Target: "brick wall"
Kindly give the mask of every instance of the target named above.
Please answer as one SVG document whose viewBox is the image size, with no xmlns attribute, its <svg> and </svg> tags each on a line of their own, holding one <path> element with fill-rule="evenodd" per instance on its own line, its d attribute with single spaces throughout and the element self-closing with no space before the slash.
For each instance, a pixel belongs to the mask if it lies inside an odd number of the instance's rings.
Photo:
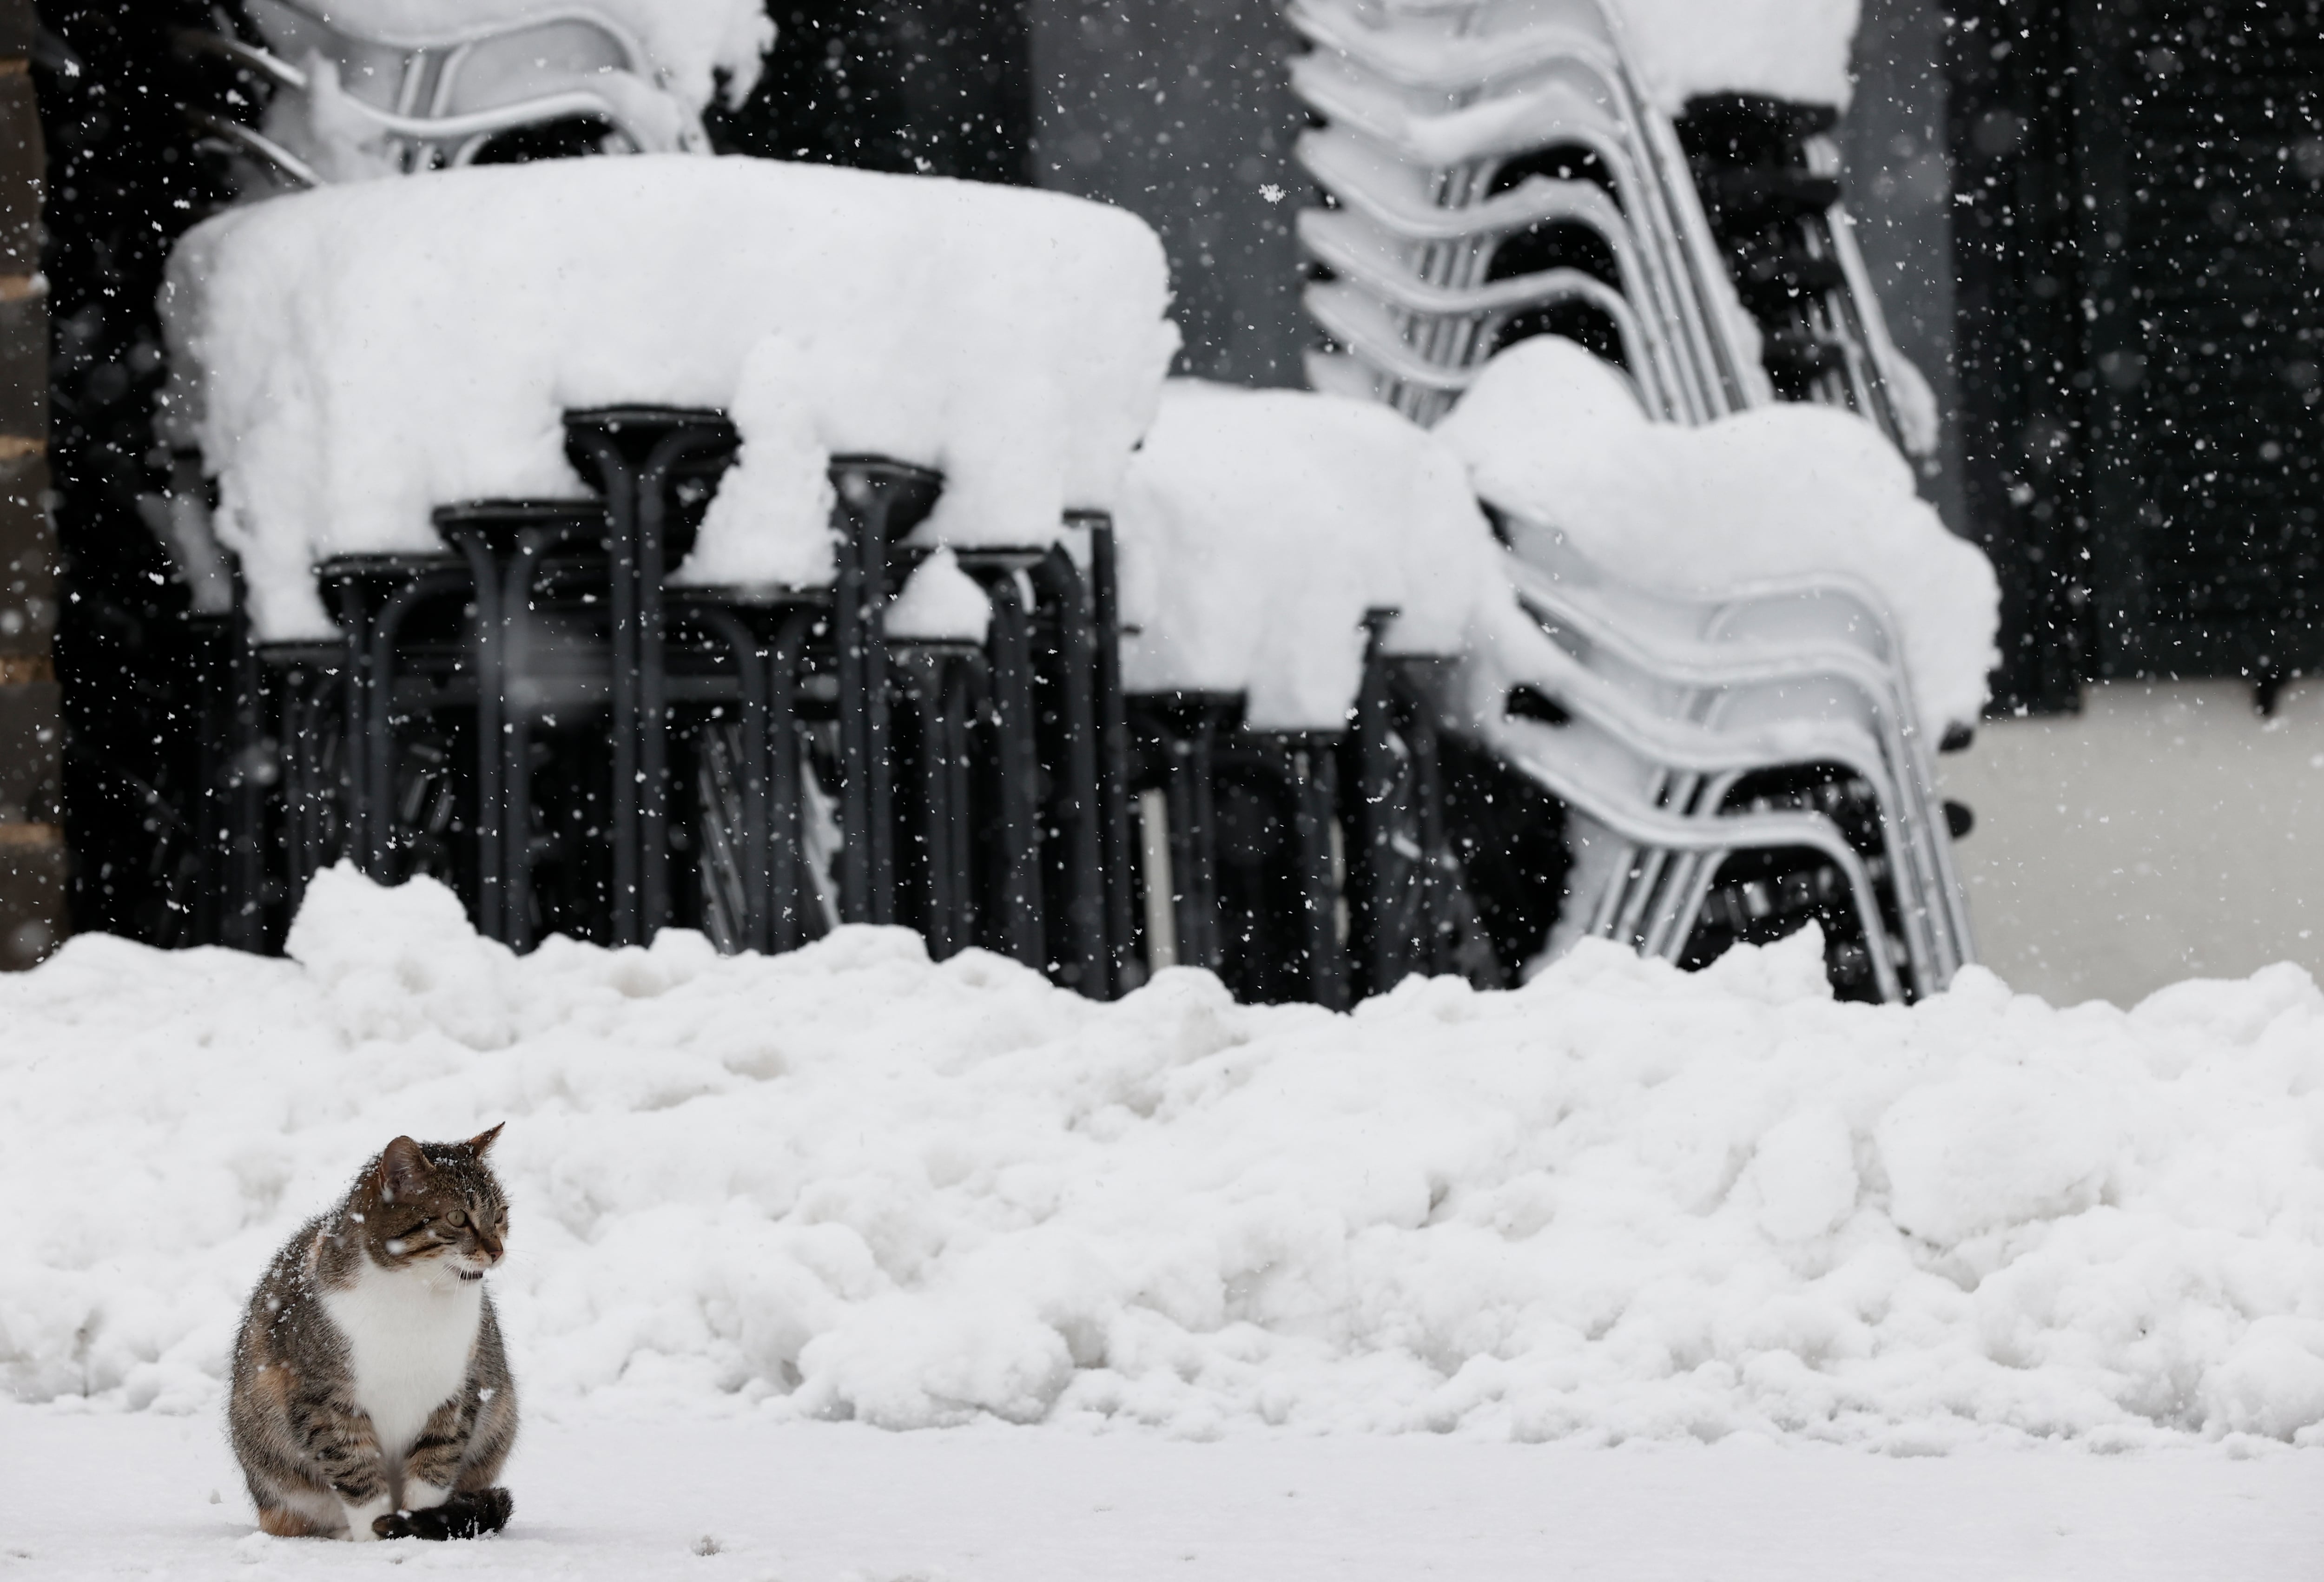
<svg viewBox="0 0 2324 1582">
<path fill-rule="evenodd" d="M 44 152 L 28 65 L 36 27 L 32 0 L 0 0 L 0 970 L 28 967 L 52 949 L 63 933 L 66 859 L 59 807 L 63 725 L 51 650 L 57 613 L 55 542 L 47 508 L 48 311 L 39 269 Z"/>
</svg>

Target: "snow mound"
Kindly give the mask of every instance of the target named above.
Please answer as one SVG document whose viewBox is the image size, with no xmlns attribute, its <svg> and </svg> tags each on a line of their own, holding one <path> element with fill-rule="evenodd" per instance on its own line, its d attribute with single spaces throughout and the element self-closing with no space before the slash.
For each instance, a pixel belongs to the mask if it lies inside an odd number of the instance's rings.
<svg viewBox="0 0 2324 1582">
<path fill-rule="evenodd" d="M 1552 563 L 1557 538 L 1604 572 L 1643 589 L 1684 597 L 1721 597 L 1749 583 L 1815 574 L 1848 574 L 1878 593 L 1897 624 L 1923 718 L 1933 727 L 1978 721 L 1997 658 L 1998 587 L 1992 568 L 1978 547 L 1951 534 L 1915 491 L 1910 465 L 1869 423 L 1840 409 L 1784 402 L 1691 428 L 1650 423 L 1621 373 L 1569 340 L 1543 336 L 1521 342 L 1494 358 L 1434 434 L 1466 461 L 1478 494 L 1512 514 L 1512 546 L 1522 557 Z"/>
<path fill-rule="evenodd" d="M 213 1410 L 243 1295 L 281 1239 L 395 1133 L 455 1137 L 506 1119 L 495 1157 L 513 1198 L 512 1256 L 495 1285 L 528 1396 L 842 1416 L 897 1429 L 973 1420 L 1150 1424 L 1199 1437 L 1253 1427 L 1603 1439 L 1773 1433 L 1909 1449 L 2024 1433 L 2109 1447 L 2235 1432 L 2324 1440 L 2324 994 L 2295 967 L 2169 991 L 2135 1010 L 2051 1008 L 1970 968 L 1951 991 L 1909 1009 L 1834 1003 L 1811 934 L 1687 975 L 1594 942 L 1509 994 L 1418 979 L 1351 1015 L 1233 1005 L 1211 976 L 1175 970 L 1117 1005 L 1091 1004 L 988 953 L 932 964 L 910 934 L 850 927 L 790 957 L 721 959 L 688 933 L 620 952 L 556 940 L 522 960 L 475 937 L 429 882 L 384 891 L 343 869 L 318 878 L 286 961 L 83 937 L 0 990 L 0 1191 L 18 1212 L 0 1283 L 0 1387 L 27 1401 L 84 1395 L 134 1409 Z"/>
<path fill-rule="evenodd" d="M 1388 640 L 1401 653 L 1459 653 L 1487 601 L 1513 609 L 1497 545 L 1470 489 L 1461 460 L 1419 427 L 1380 404 L 1296 391 L 1251 391 L 1188 380 L 1169 382 L 1154 426 L 1129 467 L 1119 511 L 1124 677 L 1131 692 L 1204 691 L 1248 694 L 1247 722 L 1260 729 L 1342 730 L 1360 686 L 1368 609 L 1400 610 Z"/>
<path fill-rule="evenodd" d="M 989 595 L 960 566 L 950 548 L 939 548 L 916 566 L 895 598 L 884 608 L 884 631 L 890 639 L 905 641 L 985 643 L 990 634 L 991 610 Z"/>
<path fill-rule="evenodd" d="M 472 498 L 577 495 L 583 486 L 565 457 L 560 412 L 595 405 L 663 404 L 729 409 L 745 442 L 683 577 L 816 584 L 831 575 L 824 464 L 832 452 L 876 452 L 945 470 L 948 487 L 925 531 L 936 541 L 1039 545 L 1056 539 L 1066 508 L 1110 508 L 1123 464 L 1148 422 L 1176 340 L 1160 242 L 1128 212 L 1038 190 L 744 159 L 644 156 L 465 170 L 311 191 L 230 211 L 189 232 L 172 257 L 162 303 L 172 349 L 169 420 L 220 481 L 219 536 L 241 556 L 262 639 L 328 635 L 310 567 L 336 553 L 435 550 L 431 508 Z"/>
</svg>

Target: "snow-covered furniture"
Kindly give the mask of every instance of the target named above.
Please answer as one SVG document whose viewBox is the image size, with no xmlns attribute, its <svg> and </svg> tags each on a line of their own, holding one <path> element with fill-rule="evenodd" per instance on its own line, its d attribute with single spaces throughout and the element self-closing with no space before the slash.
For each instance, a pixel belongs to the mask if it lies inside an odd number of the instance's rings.
<svg viewBox="0 0 2324 1582">
<path fill-rule="evenodd" d="M 1310 285 L 1310 316 L 1340 349 L 1310 355 L 1314 387 L 1388 400 L 1432 421 L 1499 346 L 1528 333 L 1604 334 L 1657 415 L 1695 423 L 1784 395 L 1853 408 L 1915 455 L 1935 444 L 1933 400 L 1890 338 L 1839 195 L 1837 152 L 1823 133 L 1847 96 L 1851 7 L 1791 7 L 1763 0 L 1708 7 L 1658 0 L 1517 0 L 1499 5 L 1418 5 L 1398 0 L 1287 0 L 1286 17 L 1313 47 L 1291 67 L 1294 88 L 1327 124 L 1303 135 L 1298 154 L 1335 205 L 1300 216 L 1302 242 L 1336 278 Z M 1628 304 L 1628 322 L 1599 293 L 1567 290 L 1551 311 L 1491 319 L 1458 294 L 1554 265 L 1577 266 Z M 1381 289 L 1383 271 L 1434 290 Z M 1803 118 L 1809 133 L 1766 131 Z"/>
<path fill-rule="evenodd" d="M 782 948 L 837 922 L 909 923 L 944 951 L 986 943 L 1099 995 L 1120 988 L 1127 905 L 1101 871 L 1124 798 L 1104 767 L 1121 763 L 1103 516 L 1175 346 L 1159 244 L 1128 215 L 1045 193 L 752 161 L 650 157 L 443 170 L 418 179 L 342 185 L 234 210 L 194 234 L 174 262 L 171 424 L 220 481 L 219 535 L 236 555 L 256 643 L 338 648 L 333 728 L 362 767 L 338 790 L 355 832 L 338 850 L 385 875 L 409 870 L 413 752 L 449 764 L 451 866 L 488 931 L 524 945 L 543 924 L 641 943 L 670 921 L 699 924 L 728 945 Z M 568 542 L 548 524 L 587 520 Z"/>
<path fill-rule="evenodd" d="M 1335 999 L 1388 989 L 1408 970 L 1451 970 L 1457 951 L 1436 924 L 1449 915 L 1454 887 L 1434 765 L 1434 715 L 1414 709 L 1405 675 L 1460 652 L 1484 602 L 1508 595 L 1494 572 L 1499 556 L 1455 458 L 1413 424 L 1374 402 L 1175 382 L 1126 475 L 1119 513 L 1125 688 L 1142 722 L 1142 761 L 1130 778 L 1141 794 L 1149 945 L 1167 941 L 1159 958 L 1219 968 L 1248 994 Z"/>
<path fill-rule="evenodd" d="M 1926 994 L 1975 958 L 1962 891 L 1952 864 L 1946 814 L 1934 795 L 1926 744 L 1909 691 L 1886 648 L 1884 625 L 1868 599 L 1831 581 L 1794 590 L 1741 590 L 1727 600 L 1689 603 L 1614 588 L 1572 564 L 1555 577 L 1513 557 L 1509 570 L 1522 602 L 1577 658 L 1675 716 L 1733 729 L 1743 713 L 1778 722 L 1795 717 L 1849 722 L 1877 746 L 1901 827 L 1904 863 L 1892 887 L 1916 986 Z M 1646 917 L 1650 897 L 1643 891 L 1592 917 L 1591 932 L 1635 938 L 1649 954 L 1675 955 L 1687 944 L 1684 919 L 1698 915 L 1720 860 L 1714 851 L 1671 858 L 1677 869 L 1664 905 Z M 1730 770 L 1684 788 L 1683 800 L 1716 812 L 1742 776 Z M 1811 611 L 1828 618 L 1812 626 L 1801 617 Z"/>
<path fill-rule="evenodd" d="M 1611 326 L 1624 363 L 1655 411 L 1692 422 L 1765 399 L 1748 329 L 1717 255 L 1666 115 L 1642 93 L 1626 59 L 1619 25 L 1592 0 L 1446 15 L 1406 6 L 1367 7 L 1344 0 L 1293 0 L 1286 15 L 1314 47 L 1293 63 L 1293 87 L 1327 124 L 1303 136 L 1300 157 L 1344 211 L 1302 215 L 1302 242 L 1337 278 L 1310 287 L 1309 309 L 1351 361 L 1317 354 L 1309 373 L 1317 388 L 1369 392 L 1427 422 L 1443 414 L 1471 373 L 1508 340 L 1561 321 L 1539 310 L 1572 303 Z M 1557 238 L 1563 231 L 1582 232 L 1606 257 L 1602 271 Z M 1595 203 L 1571 189 L 1594 173 Z M 1545 254 L 1554 267 L 1528 263 L 1527 254 Z"/>
<path fill-rule="evenodd" d="M 470 164 L 497 139 L 563 123 L 591 123 L 634 152 L 706 152 L 700 115 L 718 73 L 732 101 L 754 82 L 773 24 L 744 0 L 495 0 L 455 7 L 439 0 L 244 0 L 254 38 L 193 31 L 180 36 L 188 49 L 226 58 L 272 90 L 262 127 L 208 116 L 206 129 L 267 166 L 280 181 L 303 187 Z"/>
<path fill-rule="evenodd" d="M 1795 763 L 1846 768 L 1790 784 L 1783 797 L 1838 811 L 1879 842 L 1868 848 L 1915 992 L 1932 992 L 1975 953 L 1929 760 L 1937 735 L 1976 720 L 1991 658 L 1997 594 L 1990 567 L 1915 497 L 1910 468 L 1872 428 L 1828 409 L 1782 405 L 1692 429 L 1650 422 L 1624 379 L 1577 345 L 1547 337 L 1514 347 L 1489 366 L 1436 436 L 1463 459 L 1517 556 L 1508 572 L 1527 610 L 1573 659 L 1620 694 L 1596 720 L 1663 775 L 1651 787 L 1657 805 L 1714 821 L 1769 781 L 1740 762 L 1714 768 L 1711 755 L 1653 724 L 1656 719 L 1703 729 L 1740 748 L 1757 737 Z M 1716 844 L 1627 851 L 1618 841 L 1588 885 L 1595 902 L 1568 921 L 1665 955 L 1682 955 L 1725 859 Z M 1730 921 L 1765 912 L 1762 879 L 1718 880 L 1711 912 Z M 1874 750 L 1870 772 L 1815 742 L 1835 729 Z M 1635 706 L 1646 720 L 1625 726 L 1620 713 Z"/>
</svg>

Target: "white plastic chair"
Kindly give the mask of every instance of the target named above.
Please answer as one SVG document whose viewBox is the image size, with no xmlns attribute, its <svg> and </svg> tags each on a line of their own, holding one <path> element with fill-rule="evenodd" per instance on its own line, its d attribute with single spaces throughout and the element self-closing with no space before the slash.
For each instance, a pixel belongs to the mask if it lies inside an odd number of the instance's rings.
<svg viewBox="0 0 2324 1582">
<path fill-rule="evenodd" d="M 461 28 L 412 38 L 364 33 L 319 14 L 309 0 L 246 0 L 246 10 L 265 47 L 217 34 L 181 34 L 188 46 L 232 60 L 272 82 L 278 90 L 263 131 L 208 120 L 208 128 L 262 160 L 297 186 L 470 163 L 496 136 L 571 119 L 599 121 L 636 152 L 708 152 L 700 120 L 689 106 L 657 83 L 652 63 L 637 40 L 616 22 L 573 0 L 549 7 L 521 5 L 479 6 L 477 17 Z"/>
<path fill-rule="evenodd" d="M 1459 210 L 1491 195 L 1492 182 L 1511 160 L 1567 146 L 1587 152 L 1607 171 L 1655 290 L 1642 308 L 1673 319 L 1673 339 L 1684 352 L 1691 383 L 1700 388 L 1691 405 L 1711 416 L 1772 399 L 1756 359 L 1756 330 L 1746 327 L 1674 140 L 1655 112 L 1633 104 L 1595 69 L 1545 79 L 1510 97 L 1432 114 L 1337 55 L 1310 54 L 1292 62 L 1294 89 L 1331 124 L 1372 145 L 1381 156 L 1425 171 L 1426 195 L 1440 207 Z M 1672 158 L 1681 161 L 1675 180 L 1662 167 Z"/>
<path fill-rule="evenodd" d="M 1738 813 L 1706 818 L 1678 815 L 1659 805 L 1654 791 L 1663 768 L 1609 731 L 1586 699 L 1563 726 L 1511 715 L 1507 704 L 1517 678 L 1485 656 L 1471 655 L 1464 663 L 1442 722 L 1446 729 L 1478 740 L 1501 762 L 1637 850 L 1680 853 L 1801 848 L 1817 852 L 1840 875 L 1860 923 L 1876 985 L 1883 1000 L 1900 1001 L 1904 992 L 1890 952 L 1877 888 L 1860 856 L 1831 819 L 1813 812 Z M 1604 873 L 1600 895 L 1572 897 L 1595 921 L 1618 906 L 1632 886 L 1628 863 Z M 1691 933 L 1693 915 L 1682 922 Z"/>
<path fill-rule="evenodd" d="M 1907 867 L 1899 869 L 1900 901 L 1915 953 L 1936 987 L 1976 957 L 1965 903 L 1908 676 L 1897 659 L 1876 597 L 1844 579 L 1764 586 L 1716 601 L 1672 600 L 1574 572 L 1584 564 L 1572 556 L 1560 576 L 1512 556 L 1506 568 L 1523 604 L 1597 670 L 1691 719 L 1716 727 L 1763 726 L 1797 717 L 1848 722 L 1877 741 L 1895 796 L 1889 809 L 1902 825 Z M 1688 881 L 1707 888 L 1715 861 L 1695 857 Z M 1715 806 L 1736 776 L 1700 788 Z M 1672 952 L 1684 942 L 1654 936 Z"/>
</svg>

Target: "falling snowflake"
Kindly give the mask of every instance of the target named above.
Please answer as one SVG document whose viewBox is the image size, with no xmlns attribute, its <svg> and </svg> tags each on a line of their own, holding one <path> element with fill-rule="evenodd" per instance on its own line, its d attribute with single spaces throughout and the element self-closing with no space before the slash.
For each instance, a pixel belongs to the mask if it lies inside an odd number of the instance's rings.
<svg viewBox="0 0 2324 1582">
<path fill-rule="evenodd" d="M 1279 203 L 1286 195 L 1283 188 L 1278 185 L 1268 183 L 1259 187 L 1259 194 L 1265 201 L 1271 205 Z"/>
</svg>

